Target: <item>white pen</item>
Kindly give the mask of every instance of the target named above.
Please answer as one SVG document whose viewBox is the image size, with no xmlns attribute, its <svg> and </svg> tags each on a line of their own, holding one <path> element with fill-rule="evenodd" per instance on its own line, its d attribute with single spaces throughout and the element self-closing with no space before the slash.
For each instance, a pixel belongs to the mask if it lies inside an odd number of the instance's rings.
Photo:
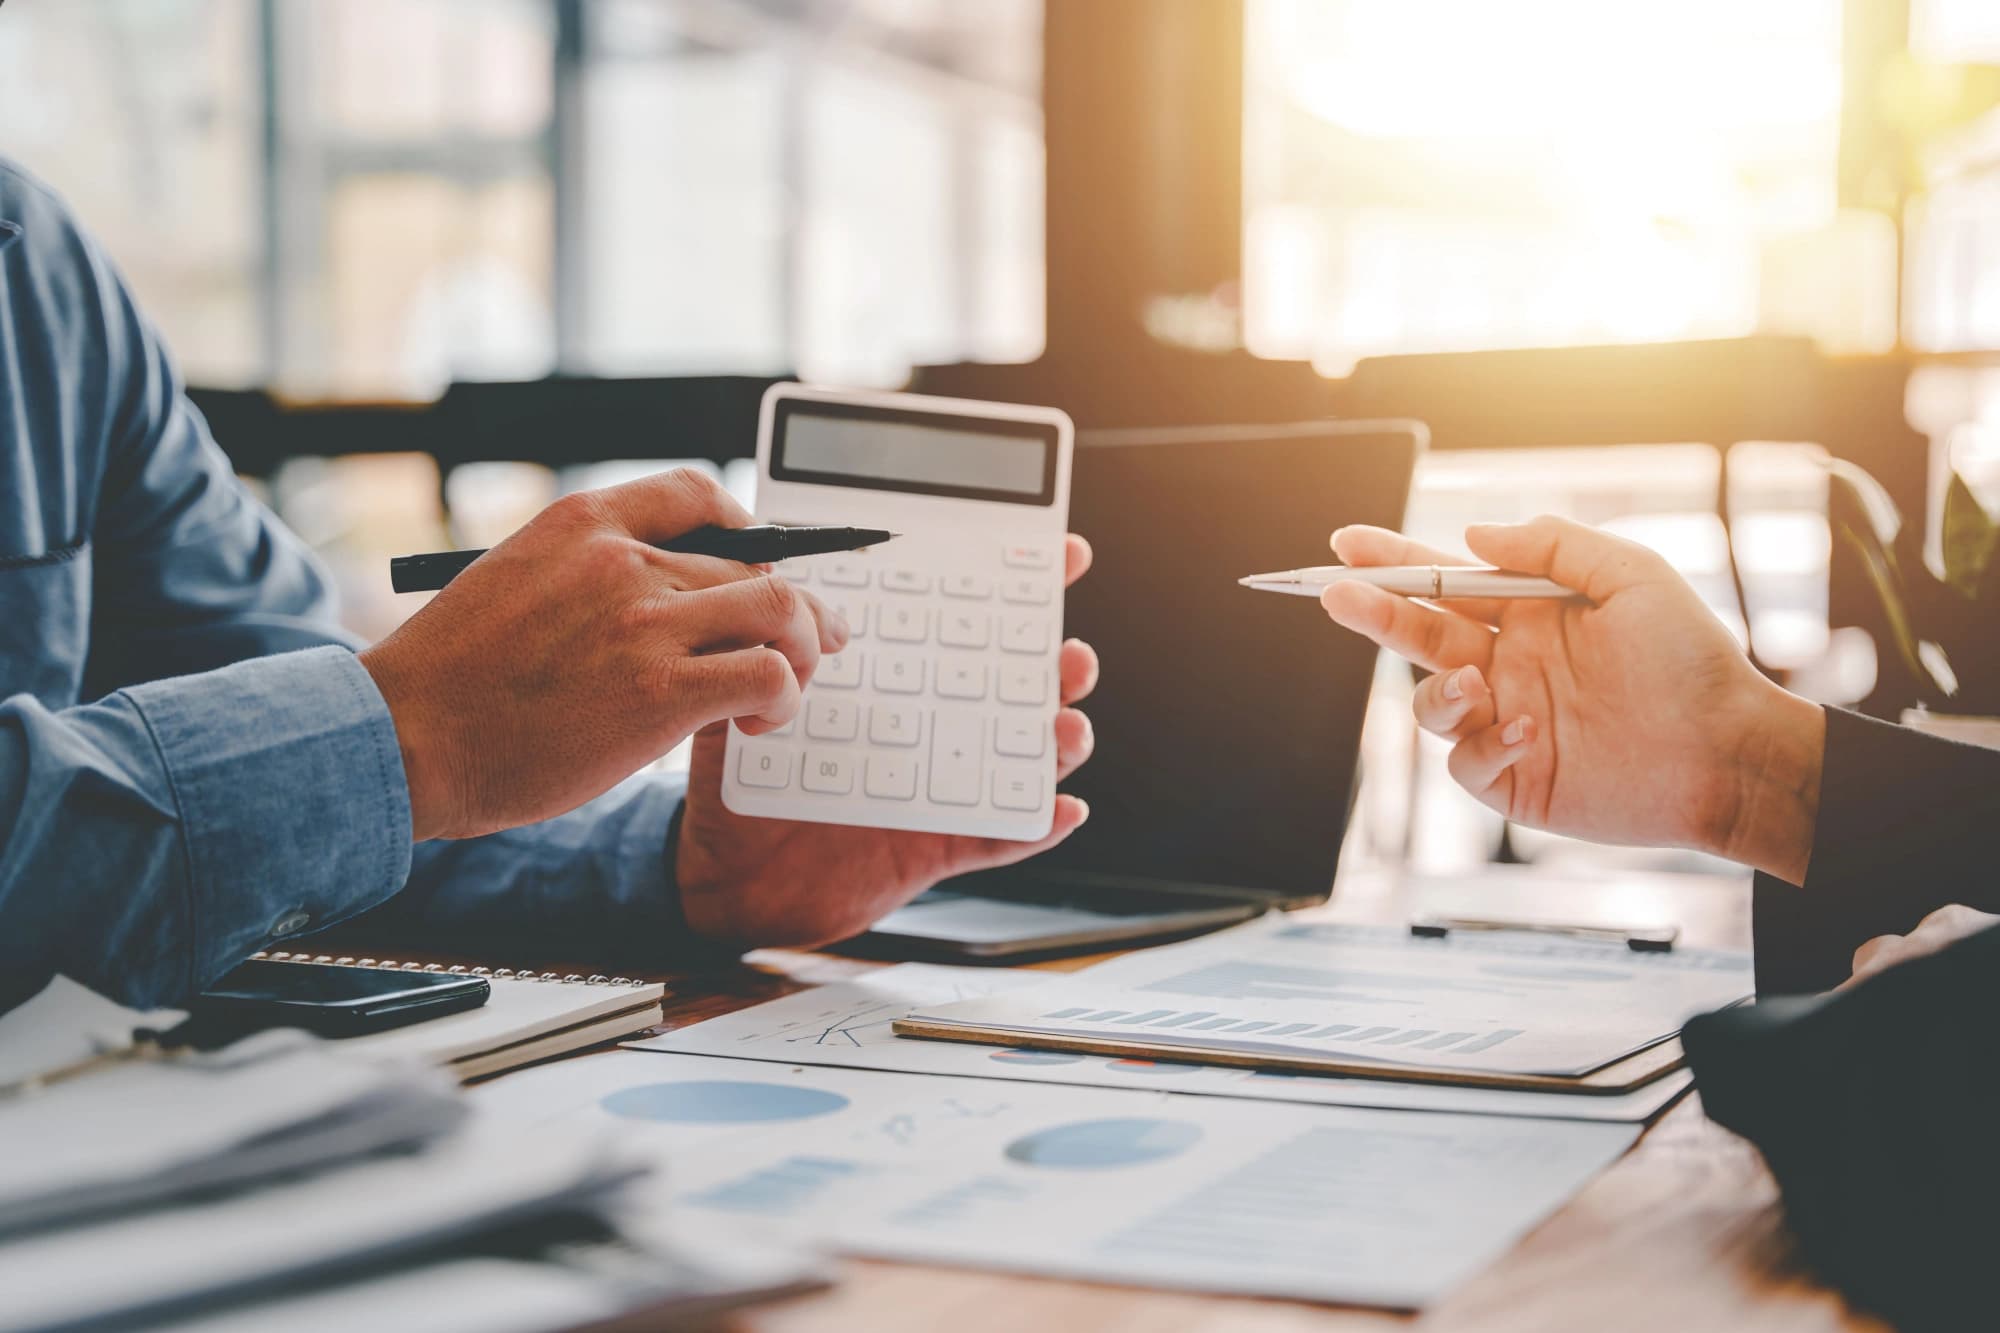
<svg viewBox="0 0 2000 1333">
<path fill-rule="evenodd" d="M 1529 599 L 1582 599 L 1582 594 L 1549 579 L 1482 566 L 1428 566 L 1376 567 L 1320 566 L 1253 575 L 1238 580 L 1241 585 L 1256 590 L 1317 597 L 1326 586 L 1342 582 L 1361 582 L 1401 596 L 1430 599 L 1477 598 Z"/>
</svg>

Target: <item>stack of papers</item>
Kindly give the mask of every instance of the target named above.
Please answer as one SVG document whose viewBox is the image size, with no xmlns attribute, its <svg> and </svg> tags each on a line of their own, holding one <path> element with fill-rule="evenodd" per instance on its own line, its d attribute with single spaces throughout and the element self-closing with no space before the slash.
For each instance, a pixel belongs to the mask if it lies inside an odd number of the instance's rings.
<svg viewBox="0 0 2000 1333">
<path fill-rule="evenodd" d="M 1747 954 L 1698 950 L 1637 954 L 1618 945 L 1511 932 L 1416 938 L 1396 928 L 1277 921 L 1254 925 L 1190 944 L 1133 955 L 1036 988 L 919 1011 L 894 1024 L 905 1035 L 1389 1078 L 1576 1092 L 1622 1092 L 1664 1074 L 1680 1062 L 1677 1049 L 1646 1058 L 1642 1053 L 1672 1039 L 1689 1016 L 1743 1000 L 1753 985 Z"/>
<path fill-rule="evenodd" d="M 203 1191 L 213 1191 L 428 1141 L 459 1125 L 467 1111 L 447 1081 L 429 1070 L 405 1070 L 332 1056 L 324 1043 L 294 1030 L 259 1034 L 224 1050 L 123 1062 L 0 1102 L 0 1236 L 150 1205 Z"/>
<path fill-rule="evenodd" d="M 522 1073 L 476 1089 L 473 1099 L 492 1115 L 577 1135 L 613 1130 L 628 1147 L 663 1165 L 670 1209 L 696 1219 L 760 1221 L 778 1234 L 852 1254 L 1177 1288 L 1405 1308 L 1429 1304 L 1493 1259 L 1631 1145 L 1638 1125 L 1386 1111 L 1177 1095 L 1142 1077 L 1114 1090 L 622 1051 Z"/>
<path fill-rule="evenodd" d="M 1390 1080 L 1324 1071 L 1300 1072 L 1257 1065 L 1198 1064 L 1186 1060 L 899 1038 L 895 1023 L 952 1003 L 990 996 L 1009 996 L 1051 984 L 1050 974 L 1011 969 L 904 963 L 843 982 L 821 986 L 626 1045 L 634 1049 L 765 1061 L 1114 1088 L 1154 1085 L 1179 1093 L 1330 1105 L 1637 1123 L 1653 1118 L 1687 1089 L 1692 1076 L 1679 1069 L 1626 1091 L 1583 1097 L 1539 1089 L 1476 1087 L 1425 1081 Z"/>
<path fill-rule="evenodd" d="M 365 1058 L 298 1031 L 267 1031 L 219 1051 L 162 1053 L 144 1046 L 64 1073 L 80 1053 L 122 1050 L 116 1030 L 140 1017 L 61 982 L 23 1009 L 48 1025 L 17 1045 L 15 1015 L 0 1025 L 0 1059 L 14 1079 L 0 1095 L 0 1324 L 11 1330 L 154 1325 L 176 1320 L 272 1328 L 270 1302 L 311 1287 L 343 1292 L 352 1283 L 449 1290 L 471 1267 L 530 1297 L 490 1327 L 565 1327 L 643 1307 L 705 1310 L 818 1281 L 817 1272 L 781 1250 L 759 1264 L 716 1262 L 713 1254 L 689 1256 L 648 1219 L 629 1231 L 621 1225 L 628 1191 L 651 1167 L 598 1136 L 523 1132 L 478 1124 L 452 1078 L 426 1064 Z M 456 1318 L 426 1312 L 426 1327 L 457 1326 Z M 331 1303 L 353 1311 L 367 1303 L 354 1293 Z"/>
<path fill-rule="evenodd" d="M 626 1122 L 626 1142 L 668 1164 L 675 1209 L 766 1220 L 850 1253 L 1207 1290 L 1402 1307 L 1427 1306 L 1492 1259 L 1627 1148 L 1647 1121 L 1689 1086 L 1671 1036 L 1689 1013 L 1733 1002 L 1751 989 L 1747 955 L 1686 950 L 1664 956 L 1526 934 L 1415 939 L 1402 930 L 1277 920 L 1123 957 L 1073 975 L 905 964 L 634 1042 L 632 1059 L 530 1073 L 489 1087 L 490 1104 L 531 1122 L 579 1127 Z M 983 1041 L 914 1041 L 893 1034 L 920 1019 L 985 1019 Z M 1063 1037 L 1064 1024 L 1135 1045 L 1102 1054 Z M 1294 1072 L 1286 1045 L 1355 1072 Z M 1203 1063 L 1207 1048 L 1227 1040 L 1238 1064 Z M 1575 1096 L 1594 1077 L 1603 1091 Z"/>
</svg>

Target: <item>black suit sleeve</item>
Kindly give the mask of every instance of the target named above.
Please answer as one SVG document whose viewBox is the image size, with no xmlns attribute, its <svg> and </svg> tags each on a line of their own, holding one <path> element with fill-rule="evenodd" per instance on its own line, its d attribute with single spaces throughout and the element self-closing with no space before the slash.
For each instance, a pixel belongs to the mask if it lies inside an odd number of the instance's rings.
<svg viewBox="0 0 2000 1333">
<path fill-rule="evenodd" d="M 1937 907 L 1957 903 L 2000 913 L 2000 754 L 1829 709 L 1814 846 L 1804 888 L 1759 874 L 1753 893 L 1757 988 L 1760 996 L 1826 990 L 1849 977 L 1853 952 L 1870 937 L 1906 932 Z"/>
<path fill-rule="evenodd" d="M 1713 1119 L 1757 1144 L 1782 1190 L 1786 1214 L 1806 1263 L 1863 1307 L 1885 1315 L 1906 1332 L 2000 1327 L 2000 1302 L 1993 1293 L 1993 1258 L 2000 1246 L 2000 1137 L 1993 1132 L 2000 1094 L 2000 929 L 1988 929 L 1932 956 L 1895 966 L 1847 991 L 1816 997 L 1793 996 L 1697 1017 L 1681 1034 L 1705 1109 Z"/>
</svg>

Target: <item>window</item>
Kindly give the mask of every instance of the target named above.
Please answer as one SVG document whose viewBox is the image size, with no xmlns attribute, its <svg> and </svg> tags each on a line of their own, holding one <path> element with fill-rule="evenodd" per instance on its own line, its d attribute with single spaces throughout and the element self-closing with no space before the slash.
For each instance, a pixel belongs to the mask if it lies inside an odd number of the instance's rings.
<svg viewBox="0 0 2000 1333">
<path fill-rule="evenodd" d="M 123 264 L 195 381 L 345 397 L 430 397 L 454 379 L 519 379 L 561 371 L 604 375 L 799 372 L 816 379 L 890 385 L 924 362 L 1032 360 L 1042 347 L 1041 0 L 283 0 L 94 0 L 89 5 L 17 5 L 0 14 L 0 115 L 13 153 L 65 191 Z"/>
<path fill-rule="evenodd" d="M 0 12 L 0 149 L 52 183 L 105 243 L 148 307 L 162 319 L 186 366 L 214 383 L 248 383 L 262 372 L 260 104 L 255 7 L 249 0 L 96 0 L 87 4 L 15 4 Z"/>
<path fill-rule="evenodd" d="M 1246 36 L 1245 287 L 1247 342 L 1259 355 L 1312 360 L 1337 375 L 1368 354 L 1737 336 L 1758 332 L 1809 333 L 1838 351 L 1884 350 L 1895 342 L 1895 233 L 1887 217 L 1836 206 L 1842 70 L 1840 0 L 1686 0 L 1678 4 L 1605 4 L 1597 0 L 1248 0 Z"/>
</svg>

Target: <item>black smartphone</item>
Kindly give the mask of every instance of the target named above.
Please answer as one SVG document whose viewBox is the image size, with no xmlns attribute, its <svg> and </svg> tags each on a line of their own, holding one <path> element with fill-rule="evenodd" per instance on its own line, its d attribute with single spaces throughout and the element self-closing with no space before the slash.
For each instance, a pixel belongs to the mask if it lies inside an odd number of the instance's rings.
<svg viewBox="0 0 2000 1333">
<path fill-rule="evenodd" d="M 482 1006 L 490 996 L 490 984 L 481 977 L 257 960 L 236 967 L 203 992 L 191 1009 L 197 1017 L 244 1030 L 267 1027 L 298 1027 L 332 1038 L 375 1032 Z"/>
</svg>

